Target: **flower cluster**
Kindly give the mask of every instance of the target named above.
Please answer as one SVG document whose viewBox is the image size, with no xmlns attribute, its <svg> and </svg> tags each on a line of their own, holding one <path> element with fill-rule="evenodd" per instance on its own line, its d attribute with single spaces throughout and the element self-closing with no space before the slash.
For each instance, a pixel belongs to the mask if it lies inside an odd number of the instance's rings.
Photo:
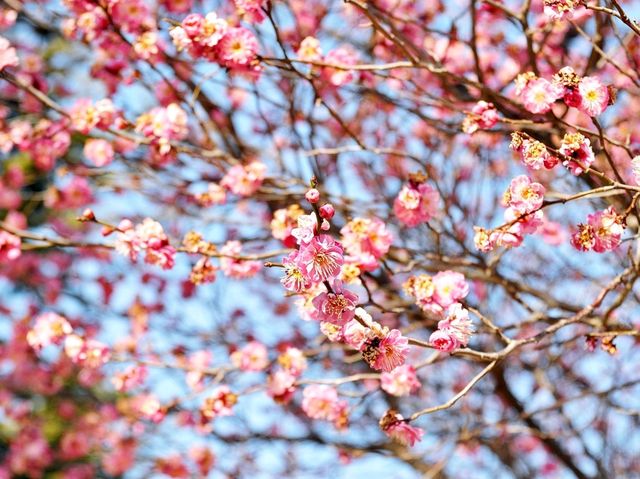
<svg viewBox="0 0 640 479">
<path fill-rule="evenodd" d="M 265 178 L 266 166 L 262 163 L 258 161 L 253 161 L 245 165 L 236 165 L 232 166 L 222 179 L 219 184 L 238 196 L 248 197 L 255 193 L 260 187 Z"/>
<path fill-rule="evenodd" d="M 238 396 L 232 392 L 228 386 L 224 385 L 218 387 L 209 395 L 205 398 L 200 408 L 200 413 L 203 419 L 209 421 L 217 417 L 233 415 L 233 407 L 237 402 Z"/>
<path fill-rule="evenodd" d="M 277 362 L 280 367 L 270 374 L 267 383 L 267 392 L 277 403 L 286 404 L 291 400 L 295 391 L 295 383 L 297 378 L 303 373 L 307 366 L 306 358 L 300 349 L 289 347 L 279 356 Z"/>
<path fill-rule="evenodd" d="M 235 69 L 245 69 L 250 66 L 256 58 L 259 46 L 255 35 L 249 30 L 243 27 L 231 27 L 225 19 L 219 18 L 214 11 L 205 16 L 195 13 L 190 14 L 184 18 L 180 25 L 172 29 L 170 33 L 173 41 L 178 50 L 187 49 L 190 55 L 195 58 L 202 58 L 219 63 L 224 66 Z M 259 8 L 251 8 L 251 13 L 259 12 Z M 243 3 L 247 8 L 252 2 L 244 1 Z"/>
<path fill-rule="evenodd" d="M 596 252 L 601 253 L 615 249 L 620 244 L 621 238 L 625 228 L 625 222 L 623 217 L 617 214 L 612 205 L 604 210 L 596 212 L 587 216 L 587 222 L 584 224 L 579 224 L 576 230 L 571 237 L 571 244 L 577 249 L 581 251 L 587 251 L 592 250 Z"/>
<path fill-rule="evenodd" d="M 586 169 L 590 167 L 595 160 L 595 156 L 588 138 L 579 133 L 567 133 L 563 137 L 559 151 L 563 156 L 563 165 L 567 167 L 571 173 L 577 176 L 583 173 Z"/>
<path fill-rule="evenodd" d="M 348 403 L 344 400 L 340 400 L 336 388 L 325 385 L 309 385 L 303 391 L 302 409 L 309 418 L 313 419 L 324 420 L 333 422 L 336 428 L 341 429 L 348 425 Z"/>
<path fill-rule="evenodd" d="M 246 260 L 241 258 L 242 244 L 238 241 L 235 240 L 229 241 L 220 249 L 220 268 L 226 276 L 236 279 L 240 279 L 249 278 L 255 276 L 261 268 L 261 262 L 254 260 Z"/>
<path fill-rule="evenodd" d="M 115 243 L 116 250 L 121 254 L 128 257 L 135 262 L 141 250 L 145 252 L 145 262 L 159 266 L 165 269 L 170 269 L 174 266 L 175 248 L 171 246 L 161 224 L 149 218 L 145 218 L 142 223 L 135 226 L 128 220 L 121 221 L 117 229 L 118 234 Z"/>
<path fill-rule="evenodd" d="M 152 154 L 152 162 L 163 165 L 173 160 L 175 154 L 175 150 L 172 146 L 172 141 L 179 141 L 185 139 L 188 134 L 188 130 L 187 126 L 188 120 L 186 112 L 176 103 L 172 103 L 165 107 L 157 107 L 142 115 L 137 118 L 136 123 L 135 130 L 151 140 Z"/>
<path fill-rule="evenodd" d="M 581 3 L 575 0 L 544 0 L 544 12 L 550 19 L 554 20 L 571 19 L 574 11 Z"/>
<path fill-rule="evenodd" d="M 74 331 L 67 319 L 60 315 L 52 312 L 47 312 L 39 315 L 35 318 L 34 326 L 29 331 L 26 338 L 28 343 L 34 350 L 38 351 L 50 344 L 60 345 L 64 339 Z"/>
<path fill-rule="evenodd" d="M 459 302 L 450 306 L 447 311 L 446 317 L 438 322 L 438 329 L 432 333 L 429 340 L 432 345 L 437 349 L 444 352 L 450 352 L 462 346 L 466 346 L 474 330 L 472 323 L 469 317 L 469 312 Z"/>
<path fill-rule="evenodd" d="M 614 99 L 609 88 L 596 77 L 579 77 L 571 67 L 564 67 L 555 74 L 551 81 L 537 77 L 531 72 L 520 74 L 516 80 L 516 94 L 520 96 L 526 109 L 532 113 L 547 113 L 556 101 L 562 99 L 567 106 L 575 108 L 592 117 L 600 115 Z"/>
<path fill-rule="evenodd" d="M 268 352 L 265 345 L 257 341 L 251 341 L 242 348 L 232 353 L 230 357 L 232 364 L 237 368 L 243 371 L 261 371 L 267 368 L 269 364 L 268 357 Z"/>
<path fill-rule="evenodd" d="M 469 294 L 469 286 L 465 279 L 464 275 L 458 272 L 448 270 L 437 273 L 434 277 L 424 274 L 410 277 L 403 285 L 404 291 L 415 299 L 416 303 L 422 310 L 438 314 L 442 313 L 453 304 L 459 302 Z"/>
<path fill-rule="evenodd" d="M 356 264 L 361 271 L 372 271 L 378 268 L 378 260 L 388 252 L 393 240 L 392 234 L 388 231 L 384 222 L 377 218 L 354 218 L 345 225 L 340 231 L 342 238 L 341 242 L 348 255 L 345 259 L 348 263 Z"/>
<path fill-rule="evenodd" d="M 434 188 L 424 182 L 424 178 L 417 176 L 401 189 L 393 204 L 394 213 L 403 224 L 409 227 L 414 227 L 420 224 L 430 221 L 437 213 L 440 196 Z"/>
<path fill-rule="evenodd" d="M 534 170 L 539 170 L 543 168 L 548 169 L 552 169 L 561 162 L 557 157 L 553 155 L 543 143 L 534 139 L 524 137 L 518 132 L 513 132 L 510 148 L 520 153 L 524 165 Z"/>
<path fill-rule="evenodd" d="M 485 252 L 490 251 L 497 246 L 516 247 L 523 243 L 525 235 L 536 233 L 543 224 L 544 216 L 541 208 L 543 204 L 545 189 L 543 185 L 532 181 L 527 175 L 521 175 L 513 179 L 503 197 L 503 202 L 507 208 L 504 213 L 505 225 L 490 231 L 479 227 L 475 228 L 474 244 L 478 250 Z"/>
<path fill-rule="evenodd" d="M 468 134 L 472 134 L 481 129 L 490 129 L 499 121 L 498 113 L 493 103 L 482 101 L 478 101 L 473 107 L 470 113 L 467 114 L 462 124 L 462 131 Z"/>
</svg>

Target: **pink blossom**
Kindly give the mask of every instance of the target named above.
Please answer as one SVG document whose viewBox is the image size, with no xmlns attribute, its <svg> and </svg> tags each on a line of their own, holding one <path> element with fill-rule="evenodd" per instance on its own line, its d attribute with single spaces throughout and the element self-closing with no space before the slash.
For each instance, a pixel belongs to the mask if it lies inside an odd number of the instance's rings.
<svg viewBox="0 0 640 479">
<path fill-rule="evenodd" d="M 587 251 L 592 249 L 597 252 L 601 253 L 615 249 L 620 243 L 625 227 L 623 218 L 617 214 L 612 205 L 606 209 L 587 216 L 587 224 L 580 224 L 572 236 L 571 243 L 576 249 L 583 251 Z"/>
<path fill-rule="evenodd" d="M 542 168 L 551 169 L 561 161 L 550 153 L 544 144 L 536 140 L 528 139 L 522 139 L 519 135 L 514 133 L 510 147 L 521 153 L 523 163 L 528 167 L 534 170 L 538 170 Z"/>
<path fill-rule="evenodd" d="M 462 127 L 463 131 L 468 134 L 473 134 L 479 129 L 490 129 L 498 122 L 499 118 L 498 113 L 493 104 L 483 101 L 479 101 L 474 106 L 463 122 Z"/>
<path fill-rule="evenodd" d="M 434 291 L 433 298 L 435 302 L 439 305 L 442 310 L 447 309 L 448 307 L 466 297 L 469 291 L 469 286 L 465 279 L 464 275 L 458 272 L 448 270 L 437 273 L 433 278 Z"/>
<path fill-rule="evenodd" d="M 15 48 L 13 48 L 8 40 L 0 35 L 0 71 L 4 70 L 7 67 L 14 66 L 18 66 L 19 62 L 16 52 Z"/>
<path fill-rule="evenodd" d="M 234 3 L 239 14 L 243 16 L 248 22 L 255 23 L 261 23 L 266 17 L 264 11 L 262 10 L 266 8 L 266 0 L 234 0 Z"/>
<path fill-rule="evenodd" d="M 329 235 L 320 235 L 314 237 L 308 244 L 301 246 L 299 260 L 303 275 L 309 280 L 315 282 L 329 281 L 337 277 L 340 273 L 340 268 L 344 262 L 342 246 Z"/>
<path fill-rule="evenodd" d="M 21 238 L 6 231 L 0 229 L 0 262 L 12 261 L 20 257 L 21 253 Z"/>
<path fill-rule="evenodd" d="M 277 360 L 278 364 L 284 369 L 296 377 L 301 375 L 303 371 L 307 368 L 307 361 L 305 355 L 300 349 L 292 347 L 288 347 L 282 354 L 280 354 Z"/>
<path fill-rule="evenodd" d="M 577 108 L 591 117 L 599 116 L 607 107 L 609 105 L 610 97 L 608 88 L 604 85 L 595 77 L 582 77 L 578 86 L 578 91 L 580 98 L 580 103 Z"/>
<path fill-rule="evenodd" d="M 287 257 L 283 259 L 284 270 L 285 274 L 280 281 L 287 290 L 295 292 L 300 292 L 309 288 L 312 285 L 302 272 L 301 266 L 299 264 L 299 251 L 292 251 Z"/>
<path fill-rule="evenodd" d="M 362 353 L 364 360 L 374 369 L 389 372 L 401 365 L 405 362 L 408 351 L 408 339 L 402 335 L 399 330 L 394 329 L 381 335 L 377 335 L 366 341 L 363 346 Z"/>
<path fill-rule="evenodd" d="M 86 141 L 83 151 L 86 158 L 97 167 L 103 167 L 108 165 L 114 160 L 114 149 L 109 141 L 102 139 L 91 139 Z"/>
<path fill-rule="evenodd" d="M 235 279 L 242 279 L 251 277 L 256 275 L 263 265 L 259 261 L 251 260 L 245 260 L 238 258 L 241 256 L 242 246 L 240 242 L 234 240 L 232 241 L 228 241 L 220 250 L 220 267 L 224 274 Z"/>
<path fill-rule="evenodd" d="M 521 175 L 512 179 L 509 188 L 505 194 L 505 202 L 511 207 L 519 213 L 529 213 L 539 209 L 543 203 L 545 188 L 541 183 L 533 182 L 527 175 Z"/>
<path fill-rule="evenodd" d="M 349 256 L 346 260 L 356 263 L 361 270 L 370 271 L 377 269 L 377 261 L 388 252 L 393 240 L 393 237 L 386 227 L 385 223 L 377 218 L 366 219 L 364 218 L 354 218 L 343 227 L 340 231 L 342 235 L 342 244 Z"/>
<path fill-rule="evenodd" d="M 419 428 L 411 426 L 403 417 L 403 416 L 393 409 L 389 409 L 381 419 L 380 418 L 379 424 L 382 430 L 387 436 L 400 443 L 411 447 L 417 442 L 419 442 L 424 434 L 423 430 Z"/>
<path fill-rule="evenodd" d="M 388 393 L 397 396 L 405 396 L 410 394 L 420 388 L 420 382 L 417 377 L 415 367 L 406 364 L 396 368 L 390 372 L 385 372 L 381 373 L 381 388 Z"/>
<path fill-rule="evenodd" d="M 194 391 L 198 392 L 203 390 L 204 384 L 205 374 L 211 363 L 213 356 L 211 352 L 207 350 L 198 350 L 189 355 L 188 360 L 188 365 L 189 369 L 185 378 L 187 385 Z"/>
<path fill-rule="evenodd" d="M 245 345 L 242 349 L 233 352 L 230 357 L 231 361 L 234 365 L 234 366 L 243 371 L 262 371 L 269 365 L 267 349 L 264 344 L 256 341 L 251 341 Z"/>
<path fill-rule="evenodd" d="M 65 338 L 64 347 L 65 353 L 73 362 L 89 368 L 96 368 L 102 365 L 108 361 L 110 357 L 109 349 L 105 344 L 93 339 L 84 339 L 75 334 L 68 334 Z"/>
<path fill-rule="evenodd" d="M 306 415 L 312 419 L 332 421 L 337 421 L 346 411 L 346 401 L 339 399 L 337 390 L 334 387 L 325 385 L 309 385 L 303 391 L 303 395 L 302 408 Z"/>
<path fill-rule="evenodd" d="M 567 133 L 563 137 L 559 151 L 564 156 L 563 161 L 563 165 L 567 167 L 575 176 L 579 175 L 589 168 L 594 161 L 595 157 L 589 139 L 578 133 Z"/>
<path fill-rule="evenodd" d="M 580 2 L 575 0 L 544 0 L 544 14 L 553 20 L 560 20 L 572 18 L 573 12 L 576 7 L 580 5 Z"/>
<path fill-rule="evenodd" d="M 122 392 L 127 392 L 143 384 L 147 377 L 147 368 L 142 365 L 133 365 L 126 368 L 124 371 L 114 374 L 111 381 L 117 391 Z"/>
<path fill-rule="evenodd" d="M 295 391 L 295 386 L 296 376 L 285 370 L 277 370 L 276 372 L 270 375 L 267 381 L 267 394 L 280 404 L 287 404 L 291 399 Z"/>
<path fill-rule="evenodd" d="M 342 288 L 341 282 L 336 280 L 333 284 L 333 292 L 324 292 L 313 299 L 313 304 L 318 313 L 318 319 L 321 321 L 326 321 L 336 325 L 341 326 L 353 319 L 355 309 L 357 305 L 358 297 L 356 294 Z"/>
<path fill-rule="evenodd" d="M 245 67 L 255 60 L 259 48 L 257 40 L 254 34 L 249 30 L 243 27 L 229 28 L 217 46 L 217 51 L 221 63 L 230 68 Z"/>
<path fill-rule="evenodd" d="M 555 101 L 563 97 L 564 93 L 564 88 L 543 78 L 536 78 L 528 82 L 521 95 L 525 108 L 532 113 L 536 114 L 548 112 Z"/>
<path fill-rule="evenodd" d="M 299 215 L 297 218 L 297 227 L 291 229 L 291 235 L 295 238 L 298 245 L 308 244 L 314 237 L 317 230 L 317 219 L 315 214 L 310 214 L 308 215 Z"/>
<path fill-rule="evenodd" d="M 266 170 L 266 166 L 262 163 L 258 161 L 253 161 L 245 165 L 234 165 L 225 175 L 220 182 L 220 185 L 226 188 L 233 193 L 240 196 L 250 196 L 260 188 L 265 177 Z"/>
<path fill-rule="evenodd" d="M 134 230 L 131 224 L 121 223 L 115 243 L 115 249 L 120 253 L 124 255 L 129 256 L 132 261 L 136 261 L 139 251 L 145 251 L 145 262 L 160 266 L 164 269 L 171 269 L 174 264 L 174 258 L 176 251 L 169 243 L 168 239 L 159 223 L 149 218 L 145 218 L 142 223 L 137 225 Z"/>
<path fill-rule="evenodd" d="M 358 54 L 349 46 L 345 46 L 329 51 L 325 57 L 324 62 L 328 64 L 340 66 L 343 68 L 336 68 L 324 67 L 322 75 L 331 85 L 340 86 L 353 82 L 356 76 L 354 71 L 347 69 L 348 67 L 356 64 L 358 60 Z"/>
<path fill-rule="evenodd" d="M 299 47 L 297 51 L 297 55 L 299 59 L 303 61 L 316 62 L 320 61 L 322 58 L 322 53 L 320 43 L 318 39 L 314 37 L 309 36 L 304 38 L 301 42 Z"/>
<path fill-rule="evenodd" d="M 430 335 L 429 342 L 437 349 L 443 352 L 450 352 L 458 348 L 459 344 L 456 338 L 451 331 L 447 330 L 442 330 L 438 329 Z"/>
<path fill-rule="evenodd" d="M 452 335 L 461 346 L 466 346 L 471 336 L 475 331 L 467 310 L 461 304 L 457 303 L 452 305 L 448 308 L 446 318 L 438 322 L 438 329 L 442 331 L 446 331 Z"/>
<path fill-rule="evenodd" d="M 143 394 L 133 398 L 132 405 L 134 409 L 140 417 L 151 421 L 155 423 L 159 423 L 164 419 L 166 412 L 155 395 L 151 394 Z"/>
<path fill-rule="evenodd" d="M 231 392 L 230 388 L 226 384 L 215 389 L 204 401 L 200 409 L 200 411 L 203 417 L 210 420 L 216 417 L 233 415 L 232 407 L 237 403 L 237 395 Z"/>
<path fill-rule="evenodd" d="M 37 316 L 33 327 L 27 334 L 26 340 L 33 349 L 39 350 L 50 344 L 60 344 L 66 336 L 72 333 L 73 329 L 67 320 L 61 315 L 51 312 L 46 312 Z"/>
<path fill-rule="evenodd" d="M 437 191 L 426 183 L 421 183 L 417 185 L 410 184 L 403 187 L 394 201 L 394 213 L 402 223 L 409 227 L 414 227 L 422 223 L 427 222 L 437 214 L 437 210 L 440 197 Z"/>
</svg>

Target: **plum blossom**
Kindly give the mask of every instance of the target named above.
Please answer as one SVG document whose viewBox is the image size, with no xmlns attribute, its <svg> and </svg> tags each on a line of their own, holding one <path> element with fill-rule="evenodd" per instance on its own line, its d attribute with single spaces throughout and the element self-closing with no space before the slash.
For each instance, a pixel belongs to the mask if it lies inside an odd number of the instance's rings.
<svg viewBox="0 0 640 479">
<path fill-rule="evenodd" d="M 563 161 L 563 165 L 567 167 L 571 173 L 577 176 L 583 173 L 594 162 L 595 158 L 589 139 L 578 133 L 567 133 L 563 137 L 559 151 L 564 156 Z"/>
<path fill-rule="evenodd" d="M 543 168 L 551 169 L 561 162 L 559 159 L 551 154 L 543 143 L 533 139 L 527 138 L 523 138 L 520 133 L 516 132 L 512 134 L 512 140 L 509 147 L 520 153 L 522 157 L 522 162 L 528 167 L 534 170 L 539 170 Z"/>
<path fill-rule="evenodd" d="M 234 0 L 234 3 L 239 14 L 243 16 L 247 21 L 254 23 L 260 23 L 266 18 L 263 10 L 266 6 L 266 0 Z"/>
<path fill-rule="evenodd" d="M 505 203 L 519 213 L 523 214 L 532 212 L 539 209 L 543 203 L 545 188 L 541 183 L 533 182 L 527 175 L 521 175 L 512 179 L 509 187 L 504 196 Z"/>
<path fill-rule="evenodd" d="M 84 156 L 96 167 L 103 167 L 108 165 L 114 160 L 114 149 L 109 141 L 102 139 L 90 139 L 85 143 L 83 151 Z"/>
<path fill-rule="evenodd" d="M 342 245 L 349 256 L 345 259 L 358 265 L 359 269 L 366 271 L 371 271 L 377 268 L 377 261 L 388 252 L 393 240 L 392 234 L 388 231 L 384 222 L 377 218 L 354 218 L 345 225 L 340 231 L 342 235 Z"/>
<path fill-rule="evenodd" d="M 297 377 L 301 375 L 307 367 L 307 360 L 303 353 L 300 349 L 293 347 L 287 347 L 285 351 L 277 357 L 277 363 L 285 370 Z"/>
<path fill-rule="evenodd" d="M 224 187 L 234 194 L 245 197 L 250 196 L 258 190 L 264 181 L 266 170 L 266 166 L 260 161 L 255 160 L 245 165 L 234 165 L 225 175 L 220 182 L 220 185 Z"/>
<path fill-rule="evenodd" d="M 296 376 L 287 370 L 277 370 L 267 378 L 267 394 L 280 404 L 287 404 L 293 397 L 295 390 L 295 386 Z"/>
<path fill-rule="evenodd" d="M 347 402 L 339 399 L 337 390 L 334 387 L 325 385 L 309 385 L 303 391 L 303 395 L 302 408 L 306 415 L 312 419 L 325 420 L 334 422 L 338 426 L 346 421 L 347 409 Z"/>
<path fill-rule="evenodd" d="M 588 215 L 586 224 L 579 224 L 576 230 L 571 237 L 571 244 L 577 249 L 583 251 L 592 250 L 596 252 L 601 253 L 615 249 L 620 243 L 622 234 L 624 233 L 625 226 L 623 217 L 617 214 L 613 206 L 609 206 L 607 209 Z"/>
<path fill-rule="evenodd" d="M 45 312 L 36 317 L 34 325 L 28 333 L 26 339 L 30 346 L 37 351 L 50 344 L 60 344 L 67 335 L 71 334 L 73 330 L 69 322 L 62 316 L 56 313 L 50 312 Z"/>
<path fill-rule="evenodd" d="M 303 61 L 316 62 L 322 60 L 322 52 L 319 40 L 317 38 L 309 36 L 304 38 L 301 42 L 299 47 L 297 51 L 297 55 L 299 59 Z"/>
<path fill-rule="evenodd" d="M 342 288 L 341 282 L 336 280 L 333 284 L 333 292 L 324 292 L 313 299 L 313 304 L 317 311 L 317 320 L 324 321 L 340 326 L 353 319 L 358 299 L 356 294 Z"/>
<path fill-rule="evenodd" d="M 577 108 L 591 117 L 599 116 L 607 107 L 610 101 L 609 89 L 604 85 L 596 77 L 582 77 L 578 86 L 578 91 L 580 98 L 580 102 Z"/>
<path fill-rule="evenodd" d="M 65 354 L 75 363 L 90 368 L 97 368 L 107 362 L 110 357 L 110 352 L 108 346 L 94 339 L 85 339 L 75 334 L 69 334 L 65 336 L 64 345 Z"/>
<path fill-rule="evenodd" d="M 245 67 L 255 60 L 259 47 L 256 37 L 251 31 L 243 27 L 236 27 L 228 29 L 217 45 L 217 52 L 220 63 L 230 68 Z"/>
<path fill-rule="evenodd" d="M 466 346 L 470 338 L 474 331 L 473 325 L 469 317 L 468 311 L 461 304 L 457 303 L 451 306 L 447 311 L 446 318 L 438 322 L 438 330 L 433 333 L 430 338 L 430 342 L 437 349 L 444 352 L 450 352 L 461 346 Z"/>
<path fill-rule="evenodd" d="M 575 0 L 544 0 L 544 14 L 553 20 L 557 20 L 570 19 L 576 7 L 580 5 L 580 2 Z"/>
<path fill-rule="evenodd" d="M 322 75 L 332 86 L 341 86 L 352 82 L 356 77 L 355 71 L 347 69 L 348 67 L 356 64 L 358 60 L 357 52 L 349 46 L 344 46 L 329 51 L 324 59 L 325 63 L 342 67 L 338 68 L 324 67 L 322 71 Z"/>
<path fill-rule="evenodd" d="M 267 349 L 265 345 L 257 341 L 251 341 L 239 350 L 233 352 L 230 357 L 231 361 L 235 367 L 243 371 L 262 371 L 269 365 Z"/>
<path fill-rule="evenodd" d="M 340 273 L 340 269 L 344 261 L 342 246 L 329 235 L 314 236 L 308 244 L 301 246 L 299 258 L 299 263 L 301 267 L 302 273 L 309 281 L 316 282 L 328 281 L 337 277 Z"/>
<path fill-rule="evenodd" d="M 237 395 L 231 392 L 230 387 L 223 385 L 214 390 L 204 401 L 201 406 L 200 411 L 203 417 L 209 420 L 222 416 L 229 416 L 233 415 L 233 407 L 237 402 Z"/>
<path fill-rule="evenodd" d="M 550 82 L 543 78 L 536 78 L 528 81 L 522 91 L 521 95 L 525 108 L 530 112 L 536 114 L 545 113 L 549 111 L 554 103 L 564 95 L 564 88 L 558 84 Z"/>
<path fill-rule="evenodd" d="M 396 368 L 390 372 L 385 372 L 381 373 L 381 388 L 386 392 L 395 396 L 405 396 L 410 394 L 420 388 L 420 382 L 417 377 L 415 368 L 413 366 L 405 364 Z"/>
<path fill-rule="evenodd" d="M 0 230 L 0 262 L 11 261 L 15 260 L 21 256 L 21 238 L 4 230 Z"/>
<path fill-rule="evenodd" d="M 247 260 L 239 259 L 242 249 L 241 242 L 234 240 L 227 242 L 220 250 L 220 268 L 226 276 L 236 279 L 242 279 L 255 276 L 263 265 L 258 261 L 254 260 Z"/>
<path fill-rule="evenodd" d="M 19 62 L 16 52 L 15 48 L 13 48 L 8 40 L 0 35 L 0 71 L 1 71 L 8 67 L 14 66 L 18 66 Z"/>
<path fill-rule="evenodd" d="M 295 250 L 290 253 L 287 257 L 283 258 L 284 274 L 280 281 L 287 290 L 299 293 L 307 289 L 311 286 L 311 282 L 306 278 L 302 271 L 299 261 L 299 251 Z"/>
<path fill-rule="evenodd" d="M 295 239 L 297 244 L 301 246 L 310 243 L 314 237 L 317 230 L 317 219 L 315 214 L 306 215 L 302 214 L 297 217 L 297 226 L 291 229 L 291 234 Z"/>
<path fill-rule="evenodd" d="M 402 223 L 409 227 L 414 227 L 422 223 L 430 221 L 437 213 L 438 204 L 440 200 L 438 192 L 432 187 L 425 183 L 415 184 L 411 183 L 403 187 L 394 201 L 393 209 L 395 214 Z"/>
<path fill-rule="evenodd" d="M 373 369 L 388 372 L 405 363 L 408 352 L 408 339 L 402 335 L 398 329 L 389 330 L 385 327 L 381 332 L 377 332 L 370 336 L 363 345 L 361 350 L 363 358 L 369 365 Z"/>
<path fill-rule="evenodd" d="M 165 269 L 171 269 L 174 264 L 174 258 L 176 251 L 169 243 L 169 241 L 161 225 L 150 218 L 146 218 L 134 228 L 130 221 L 126 220 L 122 221 L 118 228 L 118 234 L 115 243 L 115 248 L 119 253 L 130 257 L 131 261 L 136 261 L 139 252 L 145 251 L 145 262 L 159 266 Z"/>
<path fill-rule="evenodd" d="M 293 229 L 298 226 L 298 218 L 304 214 L 304 210 L 297 204 L 293 204 L 286 208 L 277 209 L 273 214 L 273 218 L 270 224 L 272 236 L 277 239 L 283 241 L 284 245 L 292 248 L 296 243 L 296 239 L 292 234 Z"/>
<path fill-rule="evenodd" d="M 412 426 L 408 422 L 402 415 L 393 409 L 389 409 L 380 420 L 379 423 L 381 429 L 387 436 L 403 445 L 413 447 L 415 443 L 420 441 L 425 432 L 422 429 Z"/>
<path fill-rule="evenodd" d="M 466 117 L 463 122 L 462 127 L 463 132 L 470 134 L 474 134 L 477 130 L 482 129 L 486 130 L 491 128 L 499 121 L 498 113 L 493 103 L 486 102 L 481 100 L 474 105 L 470 113 Z"/>
</svg>

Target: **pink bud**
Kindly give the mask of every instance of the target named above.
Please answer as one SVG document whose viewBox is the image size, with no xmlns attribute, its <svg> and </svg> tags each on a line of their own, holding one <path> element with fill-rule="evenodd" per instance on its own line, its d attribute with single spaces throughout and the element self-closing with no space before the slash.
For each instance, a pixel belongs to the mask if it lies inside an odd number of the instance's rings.
<svg viewBox="0 0 640 479">
<path fill-rule="evenodd" d="M 328 231 L 330 228 L 330 223 L 325 219 L 324 218 L 321 224 L 321 230 L 326 231 Z"/>
<path fill-rule="evenodd" d="M 328 220 L 332 219 L 335 213 L 335 210 L 333 206 L 329 203 L 328 203 L 319 208 L 319 212 L 321 217 L 327 220 Z"/>
<path fill-rule="evenodd" d="M 306 200 L 310 203 L 313 204 L 317 203 L 319 200 L 320 194 L 318 190 L 314 188 L 312 188 L 307 191 L 305 195 Z"/>
<path fill-rule="evenodd" d="M 128 219 L 123 219 L 118 225 L 117 229 L 119 229 L 121 231 L 125 231 L 129 230 L 133 228 L 133 223 Z"/>
<path fill-rule="evenodd" d="M 96 219 L 94 212 L 90 209 L 88 208 L 83 211 L 82 215 L 78 218 L 78 221 L 85 222 L 91 221 L 95 221 Z"/>
</svg>

